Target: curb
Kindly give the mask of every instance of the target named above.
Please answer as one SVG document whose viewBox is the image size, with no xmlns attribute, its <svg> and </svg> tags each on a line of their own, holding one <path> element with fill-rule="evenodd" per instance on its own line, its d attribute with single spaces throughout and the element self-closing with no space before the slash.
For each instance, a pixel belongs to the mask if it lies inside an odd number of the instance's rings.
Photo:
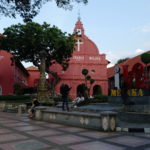
<svg viewBox="0 0 150 150">
<path fill-rule="evenodd" d="M 116 127 L 116 131 L 119 132 L 133 132 L 133 131 L 137 132 L 150 133 L 150 128 L 130 128 L 120 127 Z"/>
</svg>

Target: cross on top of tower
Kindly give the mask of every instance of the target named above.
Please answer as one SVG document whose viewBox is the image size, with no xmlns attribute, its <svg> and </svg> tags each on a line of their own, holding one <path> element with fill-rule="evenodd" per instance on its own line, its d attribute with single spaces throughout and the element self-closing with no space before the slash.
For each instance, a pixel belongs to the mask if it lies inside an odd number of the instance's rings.
<svg viewBox="0 0 150 150">
<path fill-rule="evenodd" d="M 78 11 L 78 21 L 82 20 L 81 19 L 80 12 L 80 8 Z"/>
<path fill-rule="evenodd" d="M 80 45 L 84 43 L 82 41 L 78 39 L 77 42 L 77 50 L 79 53 L 80 49 Z"/>
</svg>

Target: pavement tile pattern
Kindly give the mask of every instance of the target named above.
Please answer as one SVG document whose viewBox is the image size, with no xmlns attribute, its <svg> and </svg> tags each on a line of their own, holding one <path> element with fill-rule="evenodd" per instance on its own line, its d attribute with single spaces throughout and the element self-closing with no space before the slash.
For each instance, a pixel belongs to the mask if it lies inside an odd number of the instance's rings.
<svg viewBox="0 0 150 150">
<path fill-rule="evenodd" d="M 14 113 L 8 113 L 0 112 L 0 150 L 150 150 L 150 134 L 140 133 L 136 133 L 114 132 L 103 132 L 70 126 L 66 126 L 61 124 L 56 124 L 47 122 L 37 121 L 28 118 L 28 115 L 24 114 L 20 116 Z"/>
</svg>

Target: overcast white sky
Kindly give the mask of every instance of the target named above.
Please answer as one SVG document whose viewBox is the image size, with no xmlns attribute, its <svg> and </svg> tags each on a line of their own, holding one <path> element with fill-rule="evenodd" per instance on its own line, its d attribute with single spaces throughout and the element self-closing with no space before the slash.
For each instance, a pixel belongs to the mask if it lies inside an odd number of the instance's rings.
<svg viewBox="0 0 150 150">
<path fill-rule="evenodd" d="M 78 10 L 80 9 L 81 16 L 81 20 L 84 26 L 85 34 L 93 41 L 94 41 L 98 48 L 100 53 L 105 53 L 109 61 L 113 64 L 120 58 L 131 57 L 135 56 L 142 52 L 150 50 L 150 0 L 89 0 L 89 2 L 87 5 L 79 4 L 81 5 L 74 4 L 74 7 L 72 11 L 67 11 L 56 7 L 55 1 L 50 2 L 43 6 L 38 16 L 34 18 L 34 21 L 40 23 L 46 22 L 50 24 L 58 26 L 61 29 L 69 33 L 72 33 L 78 16 Z M 17 19 L 7 18 L 1 15 L 0 20 L 0 33 L 2 33 L 4 28 L 17 23 L 22 23 L 22 19 L 17 16 Z M 29 64 L 25 65 L 28 66 Z"/>
</svg>

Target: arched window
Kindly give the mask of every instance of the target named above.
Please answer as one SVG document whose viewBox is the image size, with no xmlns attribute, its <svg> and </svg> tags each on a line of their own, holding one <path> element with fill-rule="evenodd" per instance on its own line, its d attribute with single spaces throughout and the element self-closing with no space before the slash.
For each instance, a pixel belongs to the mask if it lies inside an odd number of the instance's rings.
<svg viewBox="0 0 150 150">
<path fill-rule="evenodd" d="M 95 85 L 93 88 L 93 96 L 102 94 L 102 89 L 100 85 Z"/>
<path fill-rule="evenodd" d="M 77 94 L 76 92 L 77 95 L 80 94 L 84 95 L 85 91 L 85 85 L 83 84 L 81 84 L 77 86 Z"/>
</svg>

